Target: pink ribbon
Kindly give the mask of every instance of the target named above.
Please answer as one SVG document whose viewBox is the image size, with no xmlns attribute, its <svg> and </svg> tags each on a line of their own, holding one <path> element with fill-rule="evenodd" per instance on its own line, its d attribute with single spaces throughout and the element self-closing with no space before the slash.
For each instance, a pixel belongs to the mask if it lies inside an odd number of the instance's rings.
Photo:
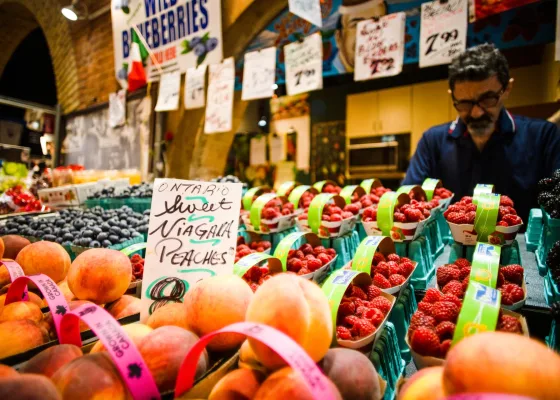
<svg viewBox="0 0 560 400">
<path fill-rule="evenodd" d="M 14 261 L 6 260 L 0 260 L 0 266 L 3 265 L 7 268 L 9 274 L 12 282 L 14 282 L 18 278 L 25 275 L 24 271 L 18 263 Z M 29 299 L 27 287 L 24 288 L 23 294 L 20 300 L 24 301 L 28 301 Z"/>
</svg>

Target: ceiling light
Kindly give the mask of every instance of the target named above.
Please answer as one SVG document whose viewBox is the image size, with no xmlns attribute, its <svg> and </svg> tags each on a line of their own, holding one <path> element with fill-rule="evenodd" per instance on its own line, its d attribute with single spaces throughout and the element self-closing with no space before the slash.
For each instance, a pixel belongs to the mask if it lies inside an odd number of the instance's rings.
<svg viewBox="0 0 560 400">
<path fill-rule="evenodd" d="M 71 21 L 75 21 L 79 19 L 86 19 L 88 15 L 87 7 L 84 3 L 79 0 L 73 0 L 71 5 L 62 8 L 61 11 L 64 16 Z"/>
</svg>

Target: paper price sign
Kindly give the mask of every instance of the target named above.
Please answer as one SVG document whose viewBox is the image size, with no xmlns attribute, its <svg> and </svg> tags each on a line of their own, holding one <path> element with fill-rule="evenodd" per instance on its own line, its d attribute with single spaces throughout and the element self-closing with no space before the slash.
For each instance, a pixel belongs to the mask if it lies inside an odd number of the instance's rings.
<svg viewBox="0 0 560 400">
<path fill-rule="evenodd" d="M 162 111 L 168 111 L 177 110 L 179 105 L 179 99 L 181 76 L 179 71 L 162 75 L 160 82 L 157 104 L 156 103 L 155 111 L 161 112 Z"/>
<path fill-rule="evenodd" d="M 233 269 L 239 218 L 239 206 L 241 199 L 242 185 L 237 183 L 217 183 L 168 179 L 155 179 L 147 243 L 143 281 L 141 318 L 143 321 L 157 308 L 171 302 L 179 302 L 192 285 L 201 280 L 216 275 L 233 273 Z"/>
<path fill-rule="evenodd" d="M 286 85 L 288 95 L 293 95 L 323 88 L 323 79 L 322 75 L 323 71 L 322 65 L 323 61 L 323 48 L 321 34 L 317 33 L 308 37 L 302 42 L 294 42 L 284 47 L 286 76 Z"/>
<path fill-rule="evenodd" d="M 453 58 L 465 50 L 467 34 L 468 4 L 467 0 L 450 0 L 444 3 L 438 0 L 422 4 L 421 11 L 420 48 L 420 52 L 419 63 L 420 67 L 425 67 L 450 63 Z"/>
<path fill-rule="evenodd" d="M 276 47 L 272 47 L 261 50 L 245 54 L 244 61 L 243 86 L 242 91 L 242 100 L 249 100 L 265 98 L 269 98 L 273 96 L 274 92 L 273 86 L 275 82 L 276 62 Z"/>
<path fill-rule="evenodd" d="M 322 18 L 320 0 L 289 0 L 289 11 L 294 14 L 310 22 L 319 27 L 322 27 Z"/>
<path fill-rule="evenodd" d="M 232 130 L 232 123 L 233 101 L 235 81 L 235 74 L 233 58 L 227 58 L 222 64 L 210 65 L 208 93 L 204 131 L 208 134 L 213 133 L 228 132 Z"/>
<path fill-rule="evenodd" d="M 364 20 L 357 24 L 357 34 L 355 60 L 354 81 L 360 81 L 396 75 L 402 71 L 404 56 L 405 14 L 402 12 L 389 15 L 381 18 L 377 21 L 371 20 Z"/>
<path fill-rule="evenodd" d="M 204 107 L 205 103 L 205 86 L 207 65 L 203 65 L 197 68 L 190 68 L 187 70 L 186 77 L 185 92 L 184 97 L 185 109 L 195 109 Z"/>
</svg>

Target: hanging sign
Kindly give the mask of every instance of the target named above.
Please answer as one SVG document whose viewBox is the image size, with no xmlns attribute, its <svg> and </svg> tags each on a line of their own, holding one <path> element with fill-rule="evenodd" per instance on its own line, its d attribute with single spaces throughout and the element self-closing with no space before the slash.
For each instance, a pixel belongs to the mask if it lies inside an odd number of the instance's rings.
<svg viewBox="0 0 560 400">
<path fill-rule="evenodd" d="M 293 95 L 323 88 L 323 47 L 321 33 L 316 33 L 306 38 L 301 42 L 294 42 L 284 47 L 286 78 L 286 86 L 288 95 Z"/>
<path fill-rule="evenodd" d="M 129 71 L 132 42 L 132 26 L 136 27 L 141 39 L 149 48 L 153 55 L 164 71 L 177 69 L 184 74 L 188 69 L 204 64 L 213 64 L 221 62 L 223 58 L 222 43 L 222 25 L 221 0 L 180 1 L 172 0 L 163 1 L 149 0 L 128 0 L 128 7 L 123 7 L 120 1 L 113 0 L 111 11 L 115 61 L 115 73 L 121 85 L 126 85 L 127 75 Z M 151 57 L 145 57 L 147 81 L 159 80 L 160 74 Z M 142 54 L 146 56 L 145 50 Z"/>
<path fill-rule="evenodd" d="M 142 301 L 141 318 L 143 322 L 156 309 L 170 302 L 180 302 L 191 286 L 202 279 L 221 274 L 233 274 L 233 269 L 239 219 L 239 206 L 242 194 L 242 185 L 238 183 L 222 183 L 168 179 L 155 179 L 146 251 L 142 291 Z"/>
<path fill-rule="evenodd" d="M 190 68 L 187 70 L 185 87 L 184 100 L 185 109 L 195 109 L 204 107 L 205 103 L 205 95 L 206 75 L 207 65 L 202 65 L 197 68 Z"/>
<path fill-rule="evenodd" d="M 179 104 L 181 75 L 179 71 L 165 74 L 161 77 L 159 88 L 158 100 L 155 109 L 157 112 L 178 110 Z"/>
<path fill-rule="evenodd" d="M 246 53 L 244 59 L 243 87 L 242 88 L 242 100 L 249 100 L 265 98 L 269 98 L 273 96 L 275 90 L 273 86 L 275 82 L 276 62 L 276 47 L 270 47 L 257 51 Z"/>
<path fill-rule="evenodd" d="M 321 0 L 289 0 L 289 11 L 294 14 L 306 20 L 319 27 L 322 27 Z"/>
<path fill-rule="evenodd" d="M 404 56 L 405 12 L 401 12 L 385 16 L 377 20 L 365 20 L 358 23 L 357 28 L 357 34 L 355 60 L 354 81 L 360 81 L 397 75 L 402 71 Z"/>
<path fill-rule="evenodd" d="M 109 93 L 109 124 L 111 128 L 113 128 L 124 125 L 126 121 L 126 90 L 123 89 L 115 93 Z"/>
<path fill-rule="evenodd" d="M 444 2 L 440 0 L 435 1 L 422 4 L 421 11 L 420 45 L 419 66 L 424 67 L 450 63 L 453 58 L 466 49 L 468 14 L 468 5 L 467 0 L 451 0 Z"/>
<path fill-rule="evenodd" d="M 235 71 L 233 58 L 229 58 L 220 64 L 210 65 L 209 81 L 204 132 L 208 134 L 212 133 L 227 132 L 232 130 L 232 123 L 233 103 L 235 80 Z"/>
</svg>

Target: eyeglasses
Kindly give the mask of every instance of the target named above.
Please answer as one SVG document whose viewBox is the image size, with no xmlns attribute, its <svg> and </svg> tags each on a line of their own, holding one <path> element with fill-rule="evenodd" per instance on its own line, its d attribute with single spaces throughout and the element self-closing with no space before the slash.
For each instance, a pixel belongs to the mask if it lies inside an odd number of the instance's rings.
<svg viewBox="0 0 560 400">
<path fill-rule="evenodd" d="M 485 94 L 476 100 L 456 100 L 452 94 L 454 107 L 460 112 L 469 112 L 473 109 L 475 105 L 485 110 L 489 108 L 495 107 L 506 90 L 503 88 L 498 92 L 492 92 Z"/>
</svg>

